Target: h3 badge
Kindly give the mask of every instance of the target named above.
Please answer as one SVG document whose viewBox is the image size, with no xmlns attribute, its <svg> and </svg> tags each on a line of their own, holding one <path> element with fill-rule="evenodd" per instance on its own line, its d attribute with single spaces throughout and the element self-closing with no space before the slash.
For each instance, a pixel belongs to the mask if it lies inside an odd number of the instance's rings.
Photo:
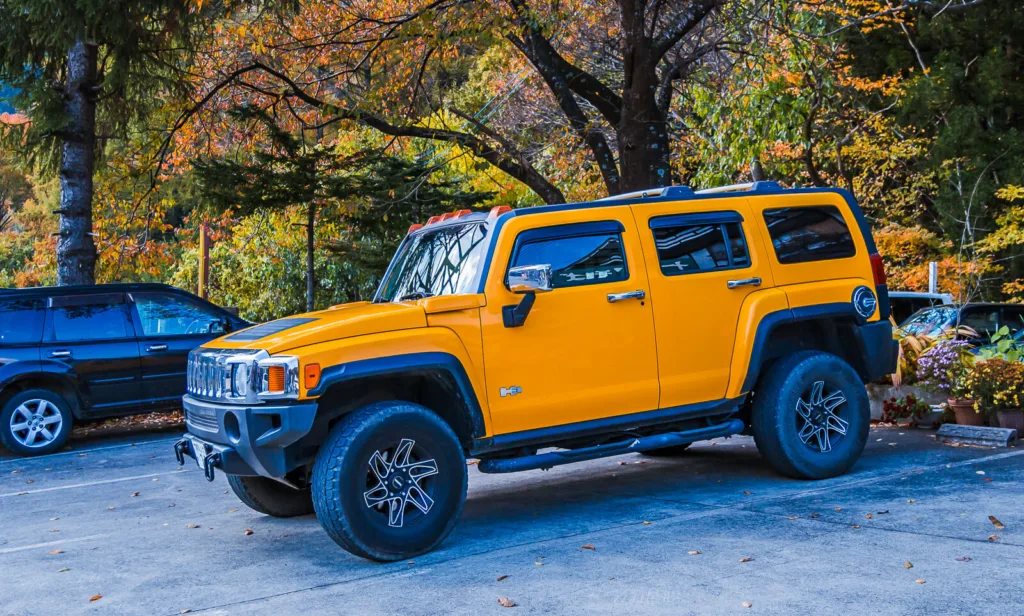
<svg viewBox="0 0 1024 616">
<path fill-rule="evenodd" d="M 513 386 L 506 388 L 504 387 L 500 388 L 500 396 L 503 397 L 510 396 L 514 396 L 522 392 L 522 388 L 519 386 Z"/>
</svg>

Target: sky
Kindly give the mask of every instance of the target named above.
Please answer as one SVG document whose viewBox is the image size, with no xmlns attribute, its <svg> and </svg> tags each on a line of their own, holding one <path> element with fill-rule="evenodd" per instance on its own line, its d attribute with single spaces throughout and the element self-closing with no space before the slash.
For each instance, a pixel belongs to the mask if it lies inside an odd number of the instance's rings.
<svg viewBox="0 0 1024 616">
<path fill-rule="evenodd" d="M 4 98 L 13 94 L 14 94 L 14 90 L 0 83 L 0 99 Z M 12 107 L 4 101 L 0 100 L 0 113 L 12 113 L 16 110 Z"/>
</svg>

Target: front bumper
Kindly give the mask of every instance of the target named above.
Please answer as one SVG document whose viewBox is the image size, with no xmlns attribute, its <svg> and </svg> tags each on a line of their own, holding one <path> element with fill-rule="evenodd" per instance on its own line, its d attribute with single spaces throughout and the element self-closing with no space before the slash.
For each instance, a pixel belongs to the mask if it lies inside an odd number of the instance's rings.
<svg viewBox="0 0 1024 616">
<path fill-rule="evenodd" d="M 283 478 L 295 465 L 295 459 L 289 455 L 288 447 L 306 435 L 312 428 L 318 410 L 316 401 L 281 405 L 263 405 L 247 406 L 206 402 L 185 394 L 183 401 L 187 426 L 190 435 L 210 445 L 209 450 L 219 456 L 211 461 L 225 473 L 235 475 L 258 475 L 273 478 Z M 176 451 L 193 457 L 192 447 L 177 445 Z"/>
</svg>

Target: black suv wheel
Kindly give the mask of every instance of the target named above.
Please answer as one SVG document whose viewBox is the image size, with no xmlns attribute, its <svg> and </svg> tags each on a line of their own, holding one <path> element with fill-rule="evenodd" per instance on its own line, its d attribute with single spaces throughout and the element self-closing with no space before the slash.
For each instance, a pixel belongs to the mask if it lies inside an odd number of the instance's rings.
<svg viewBox="0 0 1024 616">
<path fill-rule="evenodd" d="M 0 443 L 16 454 L 28 456 L 46 454 L 57 450 L 65 444 L 71 433 L 73 418 L 68 405 L 61 395 L 45 389 L 31 389 L 19 393 L 9 398 L 0 409 Z"/>
<path fill-rule="evenodd" d="M 315 461 L 311 485 L 315 510 L 320 523 L 335 542 L 353 554 L 379 562 L 406 559 L 432 550 L 451 532 L 461 512 L 467 489 L 467 472 L 464 453 L 456 435 L 448 424 L 428 409 L 409 402 L 383 402 L 370 405 L 343 418 L 332 430 Z"/>
<path fill-rule="evenodd" d="M 870 409 L 864 384 L 854 369 L 839 357 L 824 352 L 804 351 L 779 359 L 761 379 L 754 393 L 752 424 L 756 444 L 761 455 L 780 473 L 797 478 L 820 479 L 844 474 L 858 460 L 867 442 L 870 419 Z"/>
<path fill-rule="evenodd" d="M 314 512 L 310 489 L 295 489 L 275 480 L 263 477 L 227 475 L 227 479 L 230 487 L 237 497 L 248 507 L 260 513 L 276 517 L 292 517 L 310 514 Z"/>
</svg>

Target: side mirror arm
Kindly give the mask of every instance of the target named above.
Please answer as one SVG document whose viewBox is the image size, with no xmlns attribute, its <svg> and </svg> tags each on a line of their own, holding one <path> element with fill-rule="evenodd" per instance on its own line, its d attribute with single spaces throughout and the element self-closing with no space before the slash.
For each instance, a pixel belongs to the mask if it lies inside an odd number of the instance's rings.
<svg viewBox="0 0 1024 616">
<path fill-rule="evenodd" d="M 536 297 L 536 293 L 532 291 L 523 294 L 523 296 L 519 304 L 506 306 L 502 306 L 503 323 L 506 328 L 520 327 L 525 324 L 526 319 L 530 312 L 534 304 Z"/>
</svg>

